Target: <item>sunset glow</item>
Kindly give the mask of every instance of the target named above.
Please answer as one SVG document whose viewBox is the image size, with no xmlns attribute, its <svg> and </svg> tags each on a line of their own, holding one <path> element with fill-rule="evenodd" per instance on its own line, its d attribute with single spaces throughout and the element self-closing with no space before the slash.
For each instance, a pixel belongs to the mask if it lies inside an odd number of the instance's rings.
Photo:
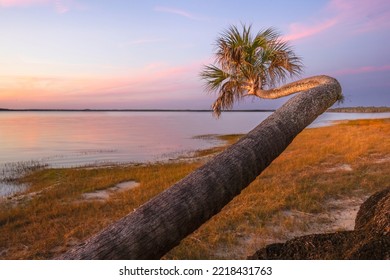
<svg viewBox="0 0 390 280">
<path fill-rule="evenodd" d="M 75 0 L 0 0 L 0 108 L 21 109 L 31 108 L 78 109 L 148 109 L 152 108 L 175 109 L 209 109 L 213 97 L 205 93 L 199 74 L 203 66 L 213 61 L 214 42 L 219 33 L 232 24 L 252 23 L 254 31 L 272 26 L 279 30 L 285 40 L 289 40 L 305 65 L 304 77 L 319 74 L 333 75 L 341 82 L 346 99 L 344 106 L 390 106 L 390 57 L 388 53 L 390 22 L 390 3 L 384 0 L 341 0 L 264 2 L 260 1 L 167 1 L 123 1 L 114 4 L 109 1 Z M 237 105 L 242 109 L 266 109 L 279 107 L 282 101 L 248 100 Z"/>
</svg>

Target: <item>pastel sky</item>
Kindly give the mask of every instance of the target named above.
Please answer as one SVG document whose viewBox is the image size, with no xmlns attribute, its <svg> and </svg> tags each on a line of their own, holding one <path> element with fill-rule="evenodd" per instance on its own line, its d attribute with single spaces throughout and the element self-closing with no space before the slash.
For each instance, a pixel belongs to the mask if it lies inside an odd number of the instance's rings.
<svg viewBox="0 0 390 280">
<path fill-rule="evenodd" d="M 295 51 L 303 60 L 305 67 L 302 77 L 323 74 L 334 76 L 341 82 L 345 98 L 343 106 L 390 106 L 390 0 L 319 0 L 315 1 L 265 0 L 169 0 L 129 1 L 89 0 L 0 0 L 0 108 L 24 109 L 28 108 L 81 109 L 156 109 L 209 109 L 215 96 L 206 94 L 199 73 L 204 65 L 213 62 L 214 43 L 219 33 L 231 25 L 252 24 L 254 31 L 274 26 L 293 46 Z M 286 100 L 268 101 L 249 98 L 236 107 L 242 109 L 275 109 Z"/>
</svg>

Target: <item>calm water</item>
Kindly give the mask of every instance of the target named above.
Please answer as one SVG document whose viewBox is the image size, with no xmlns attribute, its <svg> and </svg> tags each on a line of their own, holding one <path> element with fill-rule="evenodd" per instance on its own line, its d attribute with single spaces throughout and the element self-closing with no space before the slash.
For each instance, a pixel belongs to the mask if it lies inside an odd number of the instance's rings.
<svg viewBox="0 0 390 280">
<path fill-rule="evenodd" d="M 272 113 L 262 112 L 229 112 L 223 113 L 221 118 L 216 120 L 207 112 L 0 112 L 0 177 L 10 163 L 37 161 L 56 167 L 64 167 L 108 163 L 143 162 L 176 158 L 179 154 L 217 145 L 217 141 L 210 138 L 200 139 L 193 136 L 212 134 L 223 134 L 246 133 Z M 390 113 L 378 114 L 324 113 L 311 126 L 318 126 L 329 125 L 332 121 L 349 119 L 390 117 Z M 0 191 L 6 187 L 6 183 L 0 181 Z"/>
<path fill-rule="evenodd" d="M 214 119 L 210 113 L 202 112 L 6 112 L 0 114 L 0 147 L 1 155 L 0 164 L 32 160 L 42 161 L 53 166 L 69 166 L 107 162 L 140 162 L 151 161 L 176 157 L 180 153 L 213 146 L 216 144 L 215 140 L 194 138 L 193 136 L 209 134 L 245 133 L 270 114 L 268 113 L 234 113 L 226 114 L 218 120 Z"/>
</svg>

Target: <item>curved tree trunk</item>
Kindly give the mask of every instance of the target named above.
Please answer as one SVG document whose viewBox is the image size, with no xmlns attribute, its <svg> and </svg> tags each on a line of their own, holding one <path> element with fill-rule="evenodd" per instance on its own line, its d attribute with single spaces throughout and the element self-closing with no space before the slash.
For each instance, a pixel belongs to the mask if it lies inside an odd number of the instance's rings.
<svg viewBox="0 0 390 280">
<path fill-rule="evenodd" d="M 254 95 L 261 98 L 266 99 L 275 99 L 283 97 L 302 91 L 322 85 L 331 84 L 334 79 L 328 76 L 323 75 L 315 76 L 299 80 L 282 86 L 278 88 L 274 88 L 266 90 L 261 89 L 257 88 L 249 90 L 248 95 Z"/>
<path fill-rule="evenodd" d="M 290 144 L 294 137 L 335 102 L 341 99 L 341 88 L 337 80 L 327 77 L 327 82 L 319 85 L 292 98 L 284 105 L 236 143 L 195 171 L 120 220 L 105 229 L 88 240 L 84 244 L 69 251 L 59 258 L 63 259 L 158 259 L 178 244 L 185 237 L 192 232 L 218 212 L 247 186 Z"/>
</svg>

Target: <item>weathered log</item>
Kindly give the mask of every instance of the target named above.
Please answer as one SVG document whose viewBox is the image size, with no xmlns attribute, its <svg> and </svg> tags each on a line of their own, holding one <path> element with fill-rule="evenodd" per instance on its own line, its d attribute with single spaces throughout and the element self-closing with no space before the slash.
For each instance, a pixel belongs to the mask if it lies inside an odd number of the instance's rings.
<svg viewBox="0 0 390 280">
<path fill-rule="evenodd" d="M 342 98 L 340 85 L 335 79 L 320 75 L 322 82 L 292 98 L 254 129 L 236 143 L 195 171 L 120 220 L 105 229 L 82 244 L 59 257 L 61 259 L 158 259 L 178 244 L 185 237 L 191 233 L 218 212 L 256 178 L 275 158 L 279 156 L 295 137 L 299 133 L 335 102 Z"/>
</svg>

